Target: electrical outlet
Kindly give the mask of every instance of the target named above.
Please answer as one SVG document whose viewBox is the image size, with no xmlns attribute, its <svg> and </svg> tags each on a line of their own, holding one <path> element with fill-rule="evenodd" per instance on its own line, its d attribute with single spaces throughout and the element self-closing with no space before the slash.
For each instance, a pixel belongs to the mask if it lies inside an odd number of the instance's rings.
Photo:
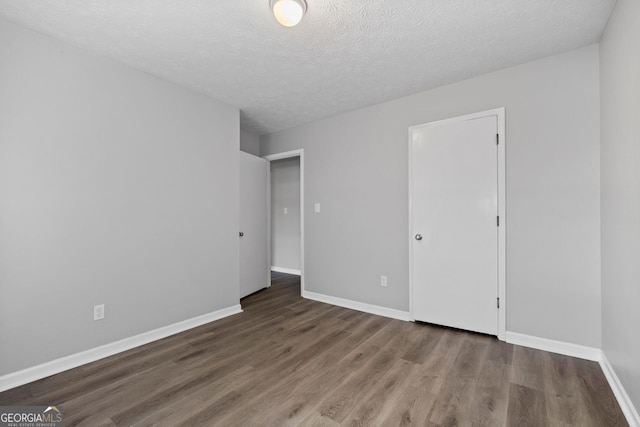
<svg viewBox="0 0 640 427">
<path fill-rule="evenodd" d="M 105 313 L 105 305 L 103 304 L 99 304 L 101 305 L 95 305 L 94 308 L 94 320 L 99 320 L 104 319 Z"/>
<path fill-rule="evenodd" d="M 383 287 L 387 287 L 388 283 L 387 278 L 387 276 L 383 275 L 381 276 L 380 277 L 380 285 Z"/>
</svg>

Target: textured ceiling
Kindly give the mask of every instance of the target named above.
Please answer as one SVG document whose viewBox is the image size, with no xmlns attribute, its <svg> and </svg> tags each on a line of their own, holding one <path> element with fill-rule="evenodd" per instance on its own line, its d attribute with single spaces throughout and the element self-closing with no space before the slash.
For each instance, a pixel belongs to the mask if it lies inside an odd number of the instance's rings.
<svg viewBox="0 0 640 427">
<path fill-rule="evenodd" d="M 545 56 L 598 42 L 616 0 L 308 0 L 308 12 L 298 27 L 285 28 L 277 24 L 268 7 L 269 0 L 0 0 L 0 16 L 61 40 L 115 59 L 132 67 L 194 89 L 240 108 L 242 128 L 261 134 L 283 129 L 442 85 Z"/>
</svg>

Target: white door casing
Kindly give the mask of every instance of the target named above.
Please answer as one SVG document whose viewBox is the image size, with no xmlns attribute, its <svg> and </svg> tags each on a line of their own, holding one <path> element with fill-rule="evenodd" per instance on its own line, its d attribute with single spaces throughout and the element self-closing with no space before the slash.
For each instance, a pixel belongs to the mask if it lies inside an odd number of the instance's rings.
<svg viewBox="0 0 640 427">
<path fill-rule="evenodd" d="M 239 280 L 240 298 L 244 297 L 259 290 L 269 286 L 268 241 L 267 231 L 268 223 L 268 162 L 262 158 L 240 151 L 239 162 L 239 177 L 240 212 L 239 217 L 240 235 Z"/>
<path fill-rule="evenodd" d="M 411 314 L 413 319 L 495 335 L 504 340 L 505 332 L 505 192 L 505 167 L 504 108 L 484 112 L 412 127 L 409 131 L 409 206 Z"/>
<path fill-rule="evenodd" d="M 301 295 L 304 296 L 305 292 L 305 229 L 304 225 L 305 221 L 304 206 L 305 206 L 304 153 L 304 149 L 297 149 L 289 151 L 267 155 L 263 157 L 269 162 L 286 158 L 299 157 L 300 161 L 300 249 L 300 271 Z M 268 249 L 269 253 L 268 257 L 269 265 L 271 265 L 271 221 L 271 205 L 270 184 L 268 187 L 268 206 L 267 210 L 268 218 Z M 267 167 L 268 179 L 269 184 L 271 182 L 270 171 L 270 167 Z"/>
</svg>

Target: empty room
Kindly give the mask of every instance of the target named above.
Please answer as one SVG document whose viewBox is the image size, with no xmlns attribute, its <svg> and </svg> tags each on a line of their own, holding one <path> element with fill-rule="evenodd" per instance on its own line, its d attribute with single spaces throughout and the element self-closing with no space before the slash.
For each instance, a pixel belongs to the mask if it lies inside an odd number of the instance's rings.
<svg viewBox="0 0 640 427">
<path fill-rule="evenodd" d="M 0 426 L 594 426 L 640 426 L 640 1 L 631 0 L 0 0 Z"/>
</svg>

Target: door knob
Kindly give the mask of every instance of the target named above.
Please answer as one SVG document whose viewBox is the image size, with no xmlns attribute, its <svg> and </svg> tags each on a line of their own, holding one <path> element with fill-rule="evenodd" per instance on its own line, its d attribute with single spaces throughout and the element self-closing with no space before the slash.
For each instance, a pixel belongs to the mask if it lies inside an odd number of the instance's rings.
<svg viewBox="0 0 640 427">
<path fill-rule="evenodd" d="M 423 238 L 421 234 L 416 234 L 415 237 L 415 239 L 419 241 L 423 239 L 421 238 Z"/>
<path fill-rule="evenodd" d="M 244 236 L 244 232 L 239 232 L 239 236 L 242 237 Z"/>
</svg>

